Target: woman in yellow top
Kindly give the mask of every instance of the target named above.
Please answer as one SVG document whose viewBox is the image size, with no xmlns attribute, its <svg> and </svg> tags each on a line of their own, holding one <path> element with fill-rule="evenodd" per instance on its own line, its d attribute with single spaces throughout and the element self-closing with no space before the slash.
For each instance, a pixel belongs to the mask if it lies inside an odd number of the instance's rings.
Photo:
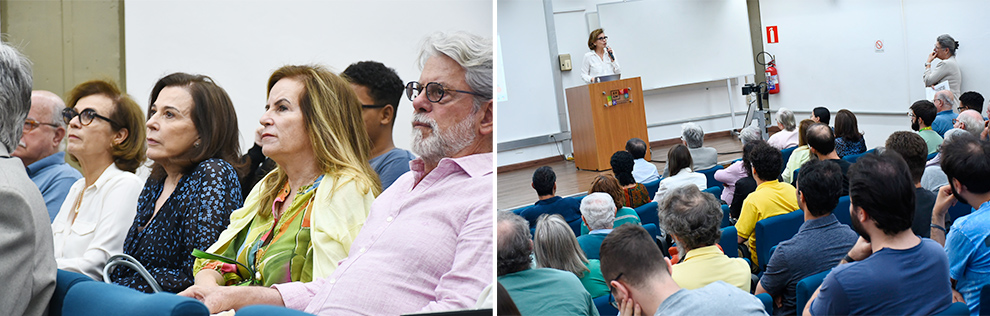
<svg viewBox="0 0 990 316">
<path fill-rule="evenodd" d="M 319 66 L 286 66 L 274 71 L 268 82 L 268 99 L 265 112 L 260 121 L 263 126 L 261 141 L 264 153 L 279 165 L 249 193 L 243 208 L 233 211 L 229 226 L 206 252 L 234 259 L 248 268 L 215 260 L 197 259 L 193 268 L 196 273 L 194 286 L 179 294 L 199 298 L 221 285 L 239 284 L 250 280 L 253 285 L 269 286 L 273 284 L 300 281 L 306 282 L 330 275 L 336 268 L 339 261 L 347 257 L 350 246 L 366 219 L 372 202 L 381 189 L 379 181 L 369 164 L 370 142 L 362 120 L 360 102 L 346 81 Z"/>
</svg>

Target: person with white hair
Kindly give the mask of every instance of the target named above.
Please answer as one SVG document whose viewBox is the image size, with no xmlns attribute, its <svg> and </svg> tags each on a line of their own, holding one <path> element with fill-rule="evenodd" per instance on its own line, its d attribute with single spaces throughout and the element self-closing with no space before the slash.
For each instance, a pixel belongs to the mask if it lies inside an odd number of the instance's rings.
<svg viewBox="0 0 990 316">
<path fill-rule="evenodd" d="M 696 171 L 704 170 L 712 168 L 717 164 L 718 155 L 717 150 L 711 147 L 703 147 L 704 131 L 698 124 L 691 122 L 681 124 L 682 132 L 681 139 L 683 145 L 687 146 L 691 154 L 693 162 L 692 169 Z M 669 176 L 670 172 L 668 166 L 665 166 L 663 177 Z"/>
<path fill-rule="evenodd" d="M 0 241 L 0 279 L 5 283 L 0 292 L 0 304 L 4 314 L 34 316 L 47 315 L 49 303 L 55 290 L 56 264 L 52 231 L 44 198 L 29 177 L 22 160 L 11 155 L 16 149 L 21 138 L 23 126 L 31 108 L 32 73 L 30 61 L 14 48 L 0 41 L 0 145 L 0 201 L 4 206 L 0 208 L 0 214 L 3 218 L 3 233 Z"/>
<path fill-rule="evenodd" d="M 931 124 L 931 128 L 941 136 L 945 138 L 945 132 L 953 128 L 953 121 L 957 118 L 958 114 L 952 111 L 958 103 L 952 91 L 947 90 L 944 90 L 936 92 L 933 102 L 938 112 L 937 112 L 936 117 Z"/>
<path fill-rule="evenodd" d="M 979 112 L 972 110 L 965 110 L 958 115 L 952 127 L 962 129 L 973 135 L 979 137 L 986 126 L 985 122 Z"/>
<path fill-rule="evenodd" d="M 66 135 L 66 125 L 62 117 L 62 110 L 66 108 L 64 101 L 57 95 L 49 91 L 37 90 L 32 92 L 31 99 L 31 109 L 24 124 L 24 131 L 16 150 L 10 155 L 20 158 L 26 167 L 29 175 L 44 196 L 50 219 L 54 220 L 73 183 L 82 177 L 81 173 L 65 162 L 65 152 L 60 151 L 60 146 Z"/>
<path fill-rule="evenodd" d="M 589 228 L 589 233 L 576 238 L 578 242 L 588 259 L 599 259 L 599 248 L 606 235 L 612 231 L 613 227 L 616 210 L 615 204 L 612 198 L 609 194 L 601 192 L 596 192 L 585 196 L 582 200 L 580 209 L 584 224 Z"/>
<path fill-rule="evenodd" d="M 793 112 L 791 110 L 781 107 L 776 114 L 777 125 L 781 130 L 771 135 L 767 141 L 768 144 L 780 150 L 797 146 L 798 144 L 798 131 Z"/>
</svg>

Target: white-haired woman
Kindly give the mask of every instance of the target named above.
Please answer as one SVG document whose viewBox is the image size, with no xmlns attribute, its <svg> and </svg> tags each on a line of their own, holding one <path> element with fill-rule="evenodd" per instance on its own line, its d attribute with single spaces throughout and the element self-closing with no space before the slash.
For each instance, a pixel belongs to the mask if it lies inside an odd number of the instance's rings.
<svg viewBox="0 0 990 316">
<path fill-rule="evenodd" d="M 731 206 L 735 192 L 735 186 L 736 182 L 748 176 L 749 172 L 743 160 L 738 160 L 726 168 L 715 172 L 714 177 L 717 181 L 723 182 L 724 186 L 720 200 Z M 761 136 L 759 128 L 754 125 L 749 126 L 740 132 L 740 139 L 743 144 L 743 156 L 752 149 L 757 141 L 761 141 Z"/>
<path fill-rule="evenodd" d="M 780 150 L 797 146 L 798 144 L 798 130 L 796 124 L 794 115 L 792 111 L 786 108 L 780 108 L 776 114 L 777 125 L 781 130 L 771 135 L 767 141 L 768 144 Z"/>
<path fill-rule="evenodd" d="M 599 259 L 589 260 L 581 249 L 568 223 L 558 214 L 543 214 L 538 220 L 535 231 L 533 245 L 537 268 L 552 268 L 567 271 L 575 274 L 592 297 L 598 297 L 609 294 L 609 289 L 601 273 Z"/>
</svg>

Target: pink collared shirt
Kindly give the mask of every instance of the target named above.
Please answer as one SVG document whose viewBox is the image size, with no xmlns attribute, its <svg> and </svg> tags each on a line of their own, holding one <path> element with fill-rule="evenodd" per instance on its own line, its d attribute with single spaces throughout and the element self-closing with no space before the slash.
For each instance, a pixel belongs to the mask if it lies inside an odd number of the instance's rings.
<svg viewBox="0 0 990 316">
<path fill-rule="evenodd" d="M 417 312 L 472 308 L 483 288 L 493 282 L 493 153 L 486 153 L 451 159 L 444 157 L 433 171 L 423 177 L 424 164 L 420 158 L 410 162 L 411 170 L 398 179 L 374 201 L 368 218 L 349 251 L 349 255 L 330 276 L 308 283 L 296 282 L 274 285 L 281 295 L 286 307 L 320 315 L 356 314 L 389 315 Z"/>
</svg>

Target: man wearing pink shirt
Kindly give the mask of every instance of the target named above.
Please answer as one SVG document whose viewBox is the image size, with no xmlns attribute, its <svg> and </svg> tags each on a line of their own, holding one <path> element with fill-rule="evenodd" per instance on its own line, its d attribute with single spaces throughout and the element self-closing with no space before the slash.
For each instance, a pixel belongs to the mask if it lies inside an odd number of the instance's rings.
<svg viewBox="0 0 990 316">
<path fill-rule="evenodd" d="M 213 313 L 255 304 L 279 305 L 320 315 L 362 314 L 385 315 L 472 308 L 483 289 L 493 282 L 493 197 L 493 157 L 492 40 L 465 33 L 435 33 L 425 41 L 419 60 L 422 71 L 420 81 L 407 84 L 406 93 L 413 103 L 413 151 L 421 156 L 409 163 L 411 171 L 401 176 L 375 200 L 367 220 L 351 247 L 348 256 L 330 276 L 307 283 L 295 282 L 265 287 L 224 287 L 206 297 L 190 290 L 190 295 L 204 302 Z"/>
</svg>

